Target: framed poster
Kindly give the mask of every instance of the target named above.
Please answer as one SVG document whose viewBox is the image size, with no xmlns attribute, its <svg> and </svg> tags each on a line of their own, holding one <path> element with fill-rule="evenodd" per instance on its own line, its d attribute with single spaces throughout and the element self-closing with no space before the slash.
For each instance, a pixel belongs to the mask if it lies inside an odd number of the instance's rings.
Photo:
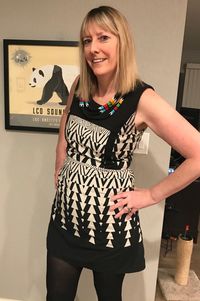
<svg viewBox="0 0 200 301">
<path fill-rule="evenodd" d="M 60 119 L 67 102 L 70 88 L 75 78 L 79 73 L 79 57 L 78 42 L 73 41 L 51 41 L 29 40 L 11 40 L 3 39 L 4 51 L 4 79 L 5 101 L 5 128 L 12 130 L 40 131 L 47 132 L 58 132 Z"/>
</svg>

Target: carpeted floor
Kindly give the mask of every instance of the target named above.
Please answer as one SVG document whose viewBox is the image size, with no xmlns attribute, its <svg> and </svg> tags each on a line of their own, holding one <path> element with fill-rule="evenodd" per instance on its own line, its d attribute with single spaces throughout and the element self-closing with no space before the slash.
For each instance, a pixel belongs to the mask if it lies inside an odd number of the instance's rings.
<svg viewBox="0 0 200 301">
<path fill-rule="evenodd" d="M 166 270 L 171 269 L 175 269 L 176 251 L 176 241 L 172 241 L 172 250 L 169 250 L 166 255 L 165 253 L 166 249 L 166 242 L 167 241 L 163 240 L 160 252 L 159 269 L 163 269 Z M 199 280 L 200 278 L 200 236 L 199 234 L 198 243 L 193 245 L 193 249 L 191 263 L 190 269 L 194 271 Z M 159 282 L 158 281 L 156 292 L 155 301 L 166 301 L 166 299 L 163 294 L 160 288 Z M 173 299 L 169 301 L 183 301 L 181 300 L 188 301 L 192 301 L 192 299 Z M 200 298 L 196 300 L 200 301 Z"/>
<path fill-rule="evenodd" d="M 162 292 L 162 293 L 166 300 L 180 301 L 200 301 L 200 281 L 197 276 L 195 272 L 192 270 L 190 270 L 188 280 L 188 284 L 184 286 L 179 285 L 175 283 L 174 278 L 175 273 L 175 269 L 168 269 L 160 268 L 158 274 L 158 283 Z"/>
</svg>

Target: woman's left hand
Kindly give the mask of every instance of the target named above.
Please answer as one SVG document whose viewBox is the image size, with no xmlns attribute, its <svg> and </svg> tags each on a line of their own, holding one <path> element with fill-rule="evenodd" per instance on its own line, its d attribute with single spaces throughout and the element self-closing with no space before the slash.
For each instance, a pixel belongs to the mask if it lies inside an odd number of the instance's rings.
<svg viewBox="0 0 200 301">
<path fill-rule="evenodd" d="M 134 190 L 132 191 L 128 191 L 120 193 L 111 197 L 110 199 L 114 204 L 110 206 L 110 211 L 115 211 L 113 210 L 118 209 L 119 211 L 115 216 L 115 218 L 121 218 L 122 215 L 125 214 L 127 215 L 126 219 L 130 219 L 134 213 L 135 213 L 140 209 L 156 204 L 151 195 L 151 193 L 149 189 L 144 189 L 134 188 Z"/>
</svg>

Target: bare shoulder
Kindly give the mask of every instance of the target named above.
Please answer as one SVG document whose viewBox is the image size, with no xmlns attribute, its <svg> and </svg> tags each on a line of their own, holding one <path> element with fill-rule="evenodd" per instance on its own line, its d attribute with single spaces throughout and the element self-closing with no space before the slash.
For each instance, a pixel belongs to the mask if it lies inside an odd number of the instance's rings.
<svg viewBox="0 0 200 301">
<path fill-rule="evenodd" d="M 135 122 L 136 126 L 138 129 L 147 127 L 151 128 L 154 132 L 169 144 L 175 149 L 184 154 L 185 156 L 189 156 L 190 150 L 194 151 L 194 145 L 196 144 L 198 151 L 200 150 L 200 134 L 196 129 L 192 127 L 190 123 L 181 116 L 171 105 L 152 89 L 146 89 L 141 96 L 138 106 Z"/>
<path fill-rule="evenodd" d="M 136 126 L 141 127 L 142 124 L 145 127 L 149 127 L 153 130 L 159 135 L 159 131 L 160 127 L 167 126 L 172 120 L 176 120 L 180 118 L 181 118 L 181 116 L 171 105 L 152 89 L 148 88 L 141 95 L 137 110 L 136 118 L 135 120 Z"/>
</svg>

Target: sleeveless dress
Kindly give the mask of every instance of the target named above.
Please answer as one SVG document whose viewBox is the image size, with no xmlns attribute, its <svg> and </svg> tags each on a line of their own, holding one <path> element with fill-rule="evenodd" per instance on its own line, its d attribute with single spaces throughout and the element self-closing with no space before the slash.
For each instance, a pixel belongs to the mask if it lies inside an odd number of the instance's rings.
<svg viewBox="0 0 200 301">
<path fill-rule="evenodd" d="M 113 115 L 109 114 L 109 110 L 102 114 L 98 112 L 100 105 L 91 99 L 88 106 L 80 106 L 80 99 L 74 96 L 66 126 L 67 152 L 66 160 L 58 178 L 58 185 L 52 209 L 47 238 L 47 247 L 49 254 L 62 259 L 76 266 L 85 267 L 100 272 L 127 273 L 140 271 L 145 268 L 144 250 L 138 212 L 127 222 L 125 213 L 120 220 L 114 217 L 118 210 L 112 212 L 108 209 L 112 203 L 109 197 L 122 191 L 129 191 L 134 189 L 134 174 L 130 167 L 134 150 L 141 137 L 143 132 L 136 129 L 134 122 L 137 107 L 141 94 L 148 88 L 153 88 L 142 81 L 131 91 L 123 96 L 123 103 Z"/>
</svg>

